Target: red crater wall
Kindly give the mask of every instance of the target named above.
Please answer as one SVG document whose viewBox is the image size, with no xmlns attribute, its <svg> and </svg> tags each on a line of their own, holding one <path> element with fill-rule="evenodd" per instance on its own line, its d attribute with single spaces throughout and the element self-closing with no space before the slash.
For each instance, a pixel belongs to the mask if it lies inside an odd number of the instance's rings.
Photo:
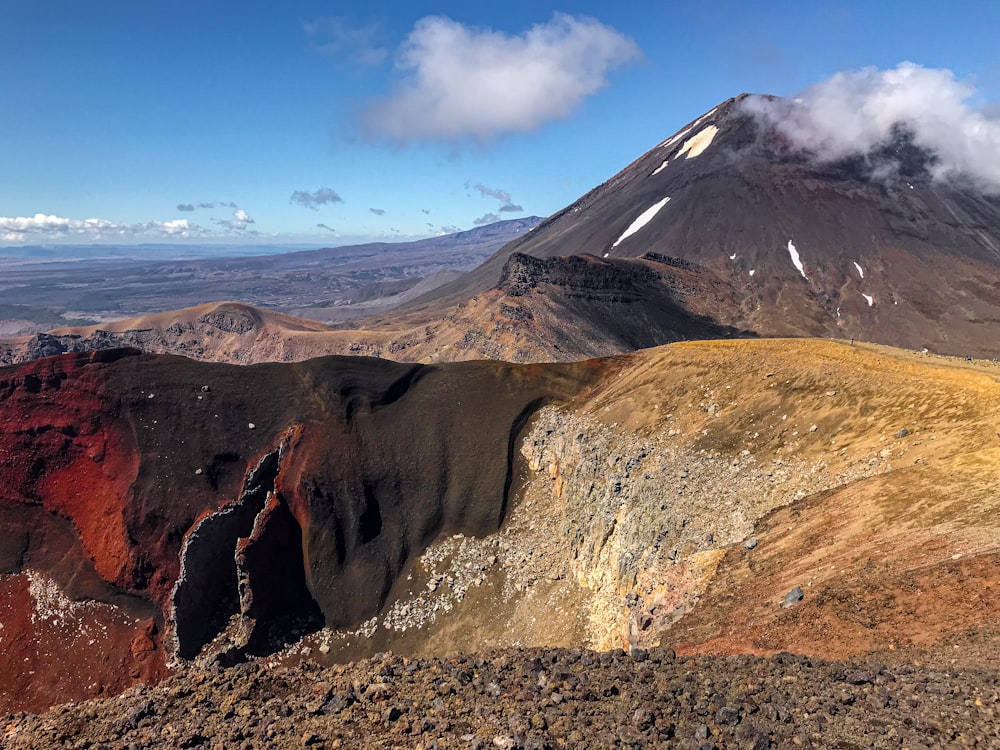
<svg viewBox="0 0 1000 750">
<path fill-rule="evenodd" d="M 486 534 L 498 529 L 507 507 L 517 437 L 535 408 L 549 400 L 570 397 L 598 375 L 599 368 L 568 365 L 516 366 L 484 362 L 437 366 L 405 365 L 376 359 L 331 357 L 300 363 L 244 367 L 196 362 L 178 357 L 117 350 L 58 356 L 0 370 L 0 661 L 8 678 L 0 686 L 0 709 L 39 709 L 56 702 L 118 691 L 135 681 L 157 679 L 170 657 L 193 658 L 210 642 L 217 644 L 226 623 L 239 622 L 222 657 L 237 659 L 281 645 L 295 628 L 356 625 L 380 610 L 397 576 L 440 532 Z"/>
</svg>

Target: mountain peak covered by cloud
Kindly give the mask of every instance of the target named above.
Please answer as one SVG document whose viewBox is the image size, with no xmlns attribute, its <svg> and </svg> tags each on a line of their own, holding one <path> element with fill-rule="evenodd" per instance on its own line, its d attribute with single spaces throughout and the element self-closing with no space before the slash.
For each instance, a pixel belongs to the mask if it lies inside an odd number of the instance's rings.
<svg viewBox="0 0 1000 750">
<path fill-rule="evenodd" d="M 885 70 L 869 67 L 854 71 L 838 73 L 809 87 L 790 100 L 753 96 L 743 100 L 742 107 L 778 131 L 795 146 L 812 154 L 820 161 L 833 161 L 856 155 L 868 155 L 891 143 L 904 131 L 914 145 L 929 152 L 933 158 L 927 165 L 934 179 L 970 179 L 985 190 L 1000 192 L 1000 116 L 993 110 L 973 107 L 975 88 L 970 82 L 958 80 L 953 72 L 947 69 L 926 68 L 911 62 L 903 62 L 894 68 Z"/>
</svg>

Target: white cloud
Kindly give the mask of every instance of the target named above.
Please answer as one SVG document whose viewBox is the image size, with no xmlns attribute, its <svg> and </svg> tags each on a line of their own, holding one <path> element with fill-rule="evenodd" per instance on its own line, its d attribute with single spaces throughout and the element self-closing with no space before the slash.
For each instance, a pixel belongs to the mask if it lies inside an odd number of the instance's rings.
<svg viewBox="0 0 1000 750">
<path fill-rule="evenodd" d="M 161 231 L 166 234 L 171 235 L 178 235 L 187 236 L 190 231 L 193 227 L 186 218 L 161 222 L 151 222 L 149 226 L 152 229 Z"/>
<path fill-rule="evenodd" d="M 484 197 L 492 197 L 503 203 L 511 203 L 511 196 L 506 190 L 492 188 L 478 182 L 474 187 Z"/>
<path fill-rule="evenodd" d="M 206 233 L 203 228 L 184 219 L 135 223 L 121 223 L 99 218 L 76 219 L 38 213 L 29 217 L 0 217 L 0 241 L 8 242 L 93 241 L 119 240 L 123 238 L 139 238 L 148 239 L 202 236 Z"/>
<path fill-rule="evenodd" d="M 967 177 L 990 189 L 1000 189 L 1000 119 L 994 109 L 974 109 L 969 103 L 976 90 L 971 83 L 958 81 L 951 70 L 927 68 L 905 61 L 893 69 L 881 70 L 871 67 L 856 71 L 839 73 L 807 89 L 792 100 L 769 100 L 755 96 L 744 101 L 744 108 L 763 118 L 799 147 L 812 152 L 821 160 L 830 161 L 857 154 L 866 154 L 891 141 L 900 126 L 912 133 L 914 144 L 933 153 L 936 159 L 929 167 L 935 178 Z"/>
<path fill-rule="evenodd" d="M 116 224 L 107 220 L 94 218 L 79 220 L 38 213 L 31 217 L 0 217 L 0 230 L 28 233 L 45 233 L 62 234 L 96 232 L 117 228 Z"/>
<path fill-rule="evenodd" d="M 607 85 L 606 72 L 640 56 L 640 49 L 631 39 L 592 18 L 555 14 L 550 22 L 536 25 L 519 36 L 510 36 L 502 32 L 469 27 L 445 17 L 433 16 L 419 20 L 397 53 L 396 66 L 404 76 L 395 94 L 371 103 L 363 113 L 363 122 L 368 134 L 403 142 L 415 140 L 454 140 L 469 136 L 483 141 L 506 133 L 532 131 L 550 120 L 565 118 L 586 98 Z"/>
<path fill-rule="evenodd" d="M 483 197 L 492 197 L 498 200 L 501 204 L 497 211 L 500 213 L 511 212 L 516 213 L 523 212 L 523 206 L 513 203 L 511 196 L 507 191 L 500 189 L 495 189 L 487 186 L 481 183 L 477 183 L 474 187 L 478 190 Z"/>
<path fill-rule="evenodd" d="M 236 208 L 233 213 L 233 219 L 229 220 L 213 220 L 218 224 L 227 228 L 233 231 L 247 231 L 247 225 L 255 223 L 254 219 L 249 216 L 246 211 L 241 208 Z"/>
</svg>

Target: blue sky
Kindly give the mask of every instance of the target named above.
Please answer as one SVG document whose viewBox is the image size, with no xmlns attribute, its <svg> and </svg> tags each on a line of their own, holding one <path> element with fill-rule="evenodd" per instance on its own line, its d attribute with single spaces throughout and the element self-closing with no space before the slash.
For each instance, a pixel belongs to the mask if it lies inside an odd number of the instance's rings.
<svg viewBox="0 0 1000 750">
<path fill-rule="evenodd" d="M 1000 2 L 857 2 L 570 2 L 558 5 L 513 0 L 501 4 L 372 2 L 360 4 L 287 0 L 136 2 L 132 0 L 0 0 L 0 244 L 80 242 L 189 242 L 341 244 L 369 238 L 408 238 L 473 226 L 476 221 L 555 212 L 720 101 L 745 91 L 791 95 L 836 73 L 871 66 L 887 70 L 906 60 L 949 71 L 975 89 L 968 106 L 988 108 L 1000 100 Z"/>
</svg>

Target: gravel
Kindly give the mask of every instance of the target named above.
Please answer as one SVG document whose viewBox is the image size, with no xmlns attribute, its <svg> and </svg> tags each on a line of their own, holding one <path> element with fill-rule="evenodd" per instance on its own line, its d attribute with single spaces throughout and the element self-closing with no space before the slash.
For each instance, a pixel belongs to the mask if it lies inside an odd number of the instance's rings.
<svg viewBox="0 0 1000 750">
<path fill-rule="evenodd" d="M 742 656 L 676 658 L 670 650 L 600 652 L 557 649 L 512 649 L 449 658 L 412 660 L 386 653 L 354 664 L 322 668 L 310 663 L 285 668 L 256 662 L 216 671 L 190 670 L 153 687 L 140 686 L 112 699 L 60 706 L 43 715 L 18 714 L 0 718 L 0 748 L 168 748 L 362 747 L 487 748 L 626 747 L 733 748 L 822 747 L 861 748 L 1000 747 L 1000 672 L 860 661 L 843 664 L 783 653 L 769 658 Z"/>
</svg>

